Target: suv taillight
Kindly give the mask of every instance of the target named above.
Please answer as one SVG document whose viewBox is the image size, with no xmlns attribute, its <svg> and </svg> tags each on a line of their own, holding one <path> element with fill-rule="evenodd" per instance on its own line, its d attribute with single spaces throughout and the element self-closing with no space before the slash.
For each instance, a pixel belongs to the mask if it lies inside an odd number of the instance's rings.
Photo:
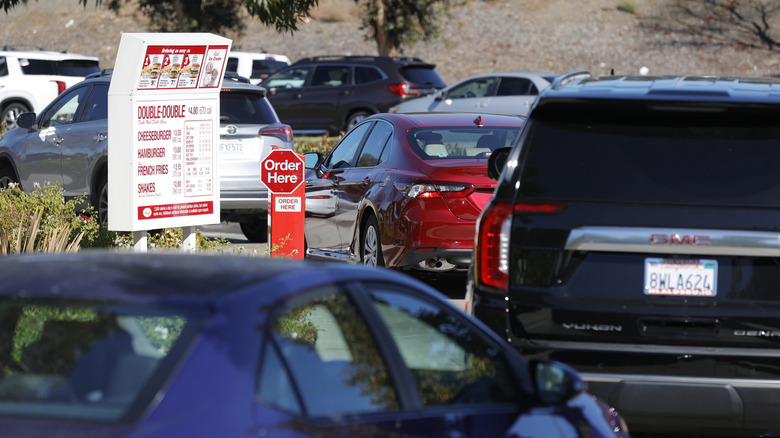
<svg viewBox="0 0 780 438">
<path fill-rule="evenodd" d="M 511 229 L 512 205 L 504 203 L 492 203 L 486 207 L 479 220 L 475 244 L 476 251 L 475 255 L 478 281 L 483 285 L 504 290 L 507 288 L 509 257 L 509 236 Z"/>
<path fill-rule="evenodd" d="M 525 214 L 556 214 L 566 207 L 561 204 L 520 204 L 514 205 L 506 203 L 495 203 L 487 205 L 479 220 L 475 244 L 475 261 L 477 268 L 477 278 L 482 285 L 505 290 L 508 289 L 509 259 L 512 218 L 514 213 Z"/>
<path fill-rule="evenodd" d="M 392 84 L 387 86 L 387 88 L 391 93 L 402 96 L 413 96 L 417 97 L 422 95 L 417 89 L 413 88 L 407 83 L 399 83 L 397 84 Z"/>
<path fill-rule="evenodd" d="M 280 139 L 286 143 L 293 142 L 293 135 L 291 127 L 288 125 L 274 125 L 266 127 L 260 129 L 258 135 L 265 136 L 271 136 L 276 137 Z"/>
<path fill-rule="evenodd" d="M 57 86 L 58 91 L 57 93 L 58 95 L 65 91 L 67 87 L 66 83 L 62 81 L 51 81 L 54 82 Z"/>
</svg>

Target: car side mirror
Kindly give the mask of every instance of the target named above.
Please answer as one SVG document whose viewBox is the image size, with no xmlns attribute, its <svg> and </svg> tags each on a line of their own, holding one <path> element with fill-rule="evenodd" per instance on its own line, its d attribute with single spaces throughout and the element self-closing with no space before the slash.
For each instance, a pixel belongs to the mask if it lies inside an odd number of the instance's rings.
<svg viewBox="0 0 780 438">
<path fill-rule="evenodd" d="M 322 155 L 318 152 L 309 152 L 304 154 L 303 154 L 305 162 L 305 169 L 315 172 L 318 178 L 322 176 L 321 165 L 323 161 Z"/>
<path fill-rule="evenodd" d="M 440 89 L 435 91 L 435 100 L 444 100 L 446 96 L 446 92 L 443 90 Z"/>
<path fill-rule="evenodd" d="M 488 159 L 487 170 L 488 177 L 494 180 L 498 180 L 506 164 L 509 155 L 511 151 L 511 147 L 504 147 L 497 149 L 491 153 Z"/>
<path fill-rule="evenodd" d="M 546 361 L 535 361 L 531 362 L 531 368 L 534 385 L 541 402 L 552 405 L 564 403 L 587 390 L 587 383 L 581 379 L 574 369 L 560 362 Z"/>
<path fill-rule="evenodd" d="M 33 129 L 36 119 L 36 114 L 31 112 L 21 113 L 17 118 L 17 125 L 23 128 L 28 129 Z"/>
</svg>

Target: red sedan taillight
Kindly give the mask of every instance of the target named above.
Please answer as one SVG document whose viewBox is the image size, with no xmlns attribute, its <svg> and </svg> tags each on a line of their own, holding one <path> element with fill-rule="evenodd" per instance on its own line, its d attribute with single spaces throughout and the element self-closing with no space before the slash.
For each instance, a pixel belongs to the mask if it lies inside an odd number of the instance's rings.
<svg viewBox="0 0 780 438">
<path fill-rule="evenodd" d="M 260 129 L 258 135 L 265 136 L 271 136 L 276 137 L 280 139 L 286 143 L 293 142 L 293 135 L 291 127 L 288 125 L 274 125 L 266 127 Z"/>
<path fill-rule="evenodd" d="M 394 183 L 394 187 L 402 193 L 405 197 L 415 199 L 438 198 L 450 198 L 467 197 L 475 190 L 472 184 L 440 183 L 420 182 L 399 180 Z"/>
</svg>

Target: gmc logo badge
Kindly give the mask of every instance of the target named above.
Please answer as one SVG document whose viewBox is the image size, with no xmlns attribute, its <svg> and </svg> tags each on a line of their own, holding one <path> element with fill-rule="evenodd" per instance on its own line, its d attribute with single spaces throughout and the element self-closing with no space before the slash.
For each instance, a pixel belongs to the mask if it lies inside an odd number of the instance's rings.
<svg viewBox="0 0 780 438">
<path fill-rule="evenodd" d="M 706 235 L 690 235 L 668 234 L 653 234 L 650 238 L 650 245 L 681 245 L 702 246 L 706 246 L 710 245 L 710 236 Z"/>
</svg>

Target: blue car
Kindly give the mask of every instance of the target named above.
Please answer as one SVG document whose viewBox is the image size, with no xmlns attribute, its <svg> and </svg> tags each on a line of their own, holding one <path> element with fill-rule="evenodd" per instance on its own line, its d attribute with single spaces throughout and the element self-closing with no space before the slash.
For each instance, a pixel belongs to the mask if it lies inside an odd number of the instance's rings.
<svg viewBox="0 0 780 438">
<path fill-rule="evenodd" d="M 357 266 L 239 256 L 85 251 L 75 254 L 5 256 L 0 264 L 0 437 L 465 437 L 628 437 L 620 415 L 586 392 L 584 383 L 570 368 L 555 362 L 528 362 L 480 323 L 451 306 L 438 292 L 400 273 Z"/>
</svg>

